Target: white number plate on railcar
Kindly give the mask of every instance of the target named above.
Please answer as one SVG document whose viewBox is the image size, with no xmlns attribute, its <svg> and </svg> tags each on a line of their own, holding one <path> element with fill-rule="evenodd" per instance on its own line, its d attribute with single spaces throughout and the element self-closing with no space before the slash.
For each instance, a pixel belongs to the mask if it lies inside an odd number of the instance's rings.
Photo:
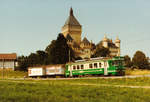
<svg viewBox="0 0 150 102">
<path fill-rule="evenodd" d="M 29 76 L 40 76 L 44 75 L 43 70 L 43 68 L 31 68 L 33 69 L 29 69 Z"/>
</svg>

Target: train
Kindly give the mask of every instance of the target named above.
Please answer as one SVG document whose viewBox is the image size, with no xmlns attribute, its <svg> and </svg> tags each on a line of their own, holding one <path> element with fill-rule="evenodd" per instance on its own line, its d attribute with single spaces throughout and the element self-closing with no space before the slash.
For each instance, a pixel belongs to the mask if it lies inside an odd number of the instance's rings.
<svg viewBox="0 0 150 102">
<path fill-rule="evenodd" d="M 58 77 L 56 76 L 63 77 L 74 77 L 91 76 L 97 76 L 102 75 L 106 76 L 111 75 L 125 75 L 124 58 L 125 57 L 117 56 L 115 57 L 110 58 L 104 57 L 94 58 L 82 60 L 77 60 L 73 62 L 69 62 L 65 64 L 49 65 L 43 66 L 29 67 L 28 70 L 28 76 L 31 77 Z"/>
</svg>

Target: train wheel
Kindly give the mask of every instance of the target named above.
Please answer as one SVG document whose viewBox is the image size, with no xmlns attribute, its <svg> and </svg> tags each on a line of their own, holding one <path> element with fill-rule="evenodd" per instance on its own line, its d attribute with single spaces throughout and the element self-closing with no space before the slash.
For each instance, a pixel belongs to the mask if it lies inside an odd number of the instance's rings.
<svg viewBox="0 0 150 102">
<path fill-rule="evenodd" d="M 83 75 L 79 75 L 78 77 L 83 77 Z"/>
<path fill-rule="evenodd" d="M 113 76 L 112 73 L 109 73 L 108 76 Z"/>
<path fill-rule="evenodd" d="M 118 73 L 119 76 L 124 76 L 125 75 L 125 71 L 121 70 L 119 70 Z"/>
</svg>

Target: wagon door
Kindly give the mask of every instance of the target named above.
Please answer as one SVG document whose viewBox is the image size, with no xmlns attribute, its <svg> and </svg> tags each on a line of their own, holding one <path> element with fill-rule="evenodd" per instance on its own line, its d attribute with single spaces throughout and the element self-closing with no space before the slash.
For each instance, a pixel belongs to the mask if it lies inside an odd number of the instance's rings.
<svg viewBox="0 0 150 102">
<path fill-rule="evenodd" d="M 104 75 L 108 75 L 108 68 L 107 70 L 108 66 L 107 61 L 104 61 Z"/>
</svg>

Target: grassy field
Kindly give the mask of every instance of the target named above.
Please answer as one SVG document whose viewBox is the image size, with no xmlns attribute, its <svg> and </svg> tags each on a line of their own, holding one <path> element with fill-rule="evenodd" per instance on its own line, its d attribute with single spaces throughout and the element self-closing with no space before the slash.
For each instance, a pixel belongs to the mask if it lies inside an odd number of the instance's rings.
<svg viewBox="0 0 150 102">
<path fill-rule="evenodd" d="M 137 69 L 131 70 L 130 68 L 128 69 L 127 67 L 126 71 L 126 75 L 148 75 L 149 74 L 150 76 L 150 70 L 143 70 Z"/>
<path fill-rule="evenodd" d="M 2 70 L 1 68 L 0 73 L 0 78 L 24 78 L 22 77 L 27 76 L 27 72 L 21 71 L 15 71 L 8 69 Z"/>
<path fill-rule="evenodd" d="M 18 71 L 4 70 L 4 79 L 2 76 L 2 70 L 0 70 L 0 102 L 150 102 L 150 78 L 146 77 L 132 78 L 97 78 L 87 79 L 83 78 L 68 80 L 70 79 L 65 79 L 61 80 L 55 79 L 51 80 L 45 79 L 44 80 L 38 79 L 25 79 L 25 81 L 22 77 L 27 76 L 27 72 Z M 126 74 L 129 75 L 145 75 L 150 74 L 150 70 L 126 70 Z M 13 79 L 7 79 L 9 78 L 15 78 Z M 22 78 L 22 79 L 18 79 L 18 78 Z"/>
<path fill-rule="evenodd" d="M 150 78 L 144 78 L 134 78 L 126 79 L 128 78 L 118 79 L 105 79 L 101 78 L 99 79 L 85 79 L 65 80 L 34 80 L 28 79 L 24 80 L 10 79 L 0 80 L 0 102 L 149 102 L 150 96 Z M 138 87 L 130 87 L 133 86 L 140 86 L 140 88 Z M 120 87 L 123 85 L 125 87 Z"/>
</svg>

